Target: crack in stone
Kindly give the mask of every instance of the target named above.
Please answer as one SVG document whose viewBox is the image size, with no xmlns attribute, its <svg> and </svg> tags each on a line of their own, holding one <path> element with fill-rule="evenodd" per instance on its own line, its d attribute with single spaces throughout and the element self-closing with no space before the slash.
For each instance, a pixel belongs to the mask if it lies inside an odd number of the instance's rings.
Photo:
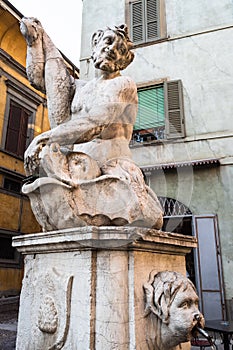
<svg viewBox="0 0 233 350">
<path fill-rule="evenodd" d="M 220 72 L 226 76 L 228 77 L 232 77 L 232 75 L 226 72 L 219 67 L 216 62 L 213 56 L 209 51 L 203 48 L 195 41 L 193 37 L 190 37 L 190 39 L 197 48 L 201 51 L 205 52 L 210 58 L 213 63 L 214 67 Z"/>
</svg>

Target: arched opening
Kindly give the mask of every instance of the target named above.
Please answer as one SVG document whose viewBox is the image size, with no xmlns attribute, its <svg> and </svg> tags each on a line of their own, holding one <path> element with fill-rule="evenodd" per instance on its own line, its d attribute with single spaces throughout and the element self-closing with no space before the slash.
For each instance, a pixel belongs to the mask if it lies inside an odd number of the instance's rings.
<svg viewBox="0 0 233 350">
<path fill-rule="evenodd" d="M 162 207 L 164 211 L 164 221 L 163 225 L 162 230 L 168 232 L 172 232 L 192 236 L 192 213 L 188 207 L 176 199 L 165 197 L 160 196 L 158 198 Z M 187 276 L 195 285 L 196 283 L 195 276 L 195 272 L 194 255 L 193 250 L 186 255 L 186 268 Z"/>
</svg>

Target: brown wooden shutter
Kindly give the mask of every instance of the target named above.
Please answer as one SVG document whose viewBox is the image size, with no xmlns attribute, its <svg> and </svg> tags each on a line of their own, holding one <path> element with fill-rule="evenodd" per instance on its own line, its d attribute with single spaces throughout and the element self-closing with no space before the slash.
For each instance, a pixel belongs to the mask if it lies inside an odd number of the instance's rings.
<svg viewBox="0 0 233 350">
<path fill-rule="evenodd" d="M 23 157 L 26 147 L 27 136 L 28 122 L 29 113 L 24 110 L 22 110 L 21 117 L 20 131 L 19 135 L 18 150 L 18 155 Z"/>
<path fill-rule="evenodd" d="M 8 125 L 6 139 L 5 149 L 10 152 L 17 154 L 19 135 L 20 128 L 21 114 L 21 107 L 18 106 L 11 103 L 10 107 Z"/>
<path fill-rule="evenodd" d="M 139 0 L 141 1 L 135 1 L 130 4 L 131 11 L 131 38 L 132 40 L 135 44 L 140 43 L 144 41 L 145 33 L 144 17 L 143 0 Z"/>
<path fill-rule="evenodd" d="M 145 0 L 146 2 L 146 41 L 148 41 L 156 39 L 160 36 L 159 25 L 159 0 Z"/>
<path fill-rule="evenodd" d="M 7 131 L 5 147 L 6 150 L 19 156 L 23 157 L 26 146 L 27 133 L 29 112 L 27 111 L 22 107 L 12 102 L 11 102 L 9 114 L 9 117 Z"/>
<path fill-rule="evenodd" d="M 184 119 L 183 102 L 182 83 L 180 79 L 176 81 L 172 81 L 164 83 L 165 100 L 166 128 L 166 138 L 175 138 L 184 137 L 185 135 Z"/>
</svg>

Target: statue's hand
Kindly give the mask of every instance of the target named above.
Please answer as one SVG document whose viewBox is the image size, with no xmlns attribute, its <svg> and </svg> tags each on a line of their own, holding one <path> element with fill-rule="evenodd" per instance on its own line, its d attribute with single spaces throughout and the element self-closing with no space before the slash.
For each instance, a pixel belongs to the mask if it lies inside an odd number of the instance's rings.
<svg viewBox="0 0 233 350">
<path fill-rule="evenodd" d="M 24 163 L 25 171 L 27 176 L 35 175 L 39 172 L 39 168 L 40 162 L 39 155 L 42 149 L 47 143 L 49 139 L 51 133 L 50 129 L 49 131 L 43 133 L 34 138 L 33 140 L 25 152 L 24 157 Z"/>
</svg>

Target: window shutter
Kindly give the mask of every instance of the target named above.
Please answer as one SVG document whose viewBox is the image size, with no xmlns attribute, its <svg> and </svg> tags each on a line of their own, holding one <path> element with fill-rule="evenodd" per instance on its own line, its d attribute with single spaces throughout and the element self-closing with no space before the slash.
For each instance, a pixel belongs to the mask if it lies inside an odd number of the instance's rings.
<svg viewBox="0 0 233 350">
<path fill-rule="evenodd" d="M 144 26 L 145 28 L 144 21 L 144 12 L 143 8 L 144 8 L 143 4 L 143 0 L 139 0 L 141 1 L 136 1 L 131 3 L 130 6 L 131 4 L 131 37 L 132 41 L 137 44 L 143 42 L 145 39 L 145 33 Z"/>
<path fill-rule="evenodd" d="M 18 151 L 18 155 L 23 157 L 26 147 L 27 135 L 28 121 L 29 113 L 25 112 L 27 111 L 22 110 L 21 119 L 20 131 L 19 136 Z"/>
<path fill-rule="evenodd" d="M 7 131 L 5 147 L 6 150 L 10 152 L 23 157 L 26 146 L 27 134 L 28 122 L 28 118 L 30 114 L 28 111 L 24 110 L 24 108 L 16 104 L 12 103 L 11 103 L 10 107 L 8 124 Z"/>
<path fill-rule="evenodd" d="M 8 126 L 7 131 L 5 149 L 10 152 L 17 154 L 19 135 L 20 126 L 21 114 L 21 109 L 19 106 L 15 105 L 12 103 L 10 107 L 9 116 Z"/>
<path fill-rule="evenodd" d="M 185 135 L 184 121 L 183 104 L 182 84 L 181 80 L 177 80 L 179 81 L 174 81 L 166 82 L 164 86 L 165 90 L 165 100 L 166 122 L 166 136 L 168 139 L 175 138 L 184 137 Z"/>
<path fill-rule="evenodd" d="M 146 20 L 146 41 L 154 40 L 155 39 L 159 38 L 160 34 L 159 29 L 159 0 L 145 0 L 146 2 L 146 14 L 145 12 Z"/>
</svg>

